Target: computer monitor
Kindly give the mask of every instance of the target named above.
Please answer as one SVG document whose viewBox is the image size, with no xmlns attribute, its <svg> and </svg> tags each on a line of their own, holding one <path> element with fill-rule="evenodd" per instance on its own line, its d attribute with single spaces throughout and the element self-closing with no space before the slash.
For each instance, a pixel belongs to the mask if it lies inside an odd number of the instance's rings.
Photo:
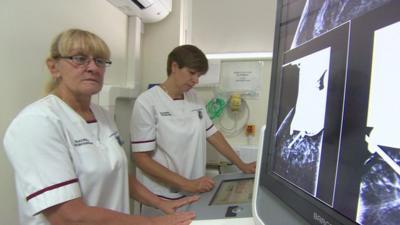
<svg viewBox="0 0 400 225">
<path fill-rule="evenodd" d="M 270 97 L 266 128 L 256 178 L 253 206 L 253 214 L 256 218 L 256 224 L 275 225 L 299 224 L 332 225 L 340 224 L 353 225 L 400 225 L 400 115 L 400 40 L 400 0 L 282 0 L 277 2 L 277 11 Z"/>
</svg>

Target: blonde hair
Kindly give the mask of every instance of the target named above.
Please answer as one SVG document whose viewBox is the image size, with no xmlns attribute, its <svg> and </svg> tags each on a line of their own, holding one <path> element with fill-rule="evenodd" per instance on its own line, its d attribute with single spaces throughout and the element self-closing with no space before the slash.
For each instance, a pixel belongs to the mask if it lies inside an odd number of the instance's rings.
<svg viewBox="0 0 400 225">
<path fill-rule="evenodd" d="M 70 29 L 63 32 L 56 36 L 51 45 L 49 58 L 47 59 L 56 60 L 60 57 L 69 56 L 74 51 L 79 51 L 79 54 L 102 58 L 109 59 L 111 54 L 109 48 L 105 42 L 99 37 L 95 34 L 88 31 L 77 29 Z M 46 94 L 50 93 L 58 86 L 59 80 L 57 79 L 51 79 L 47 84 L 45 90 Z"/>
</svg>

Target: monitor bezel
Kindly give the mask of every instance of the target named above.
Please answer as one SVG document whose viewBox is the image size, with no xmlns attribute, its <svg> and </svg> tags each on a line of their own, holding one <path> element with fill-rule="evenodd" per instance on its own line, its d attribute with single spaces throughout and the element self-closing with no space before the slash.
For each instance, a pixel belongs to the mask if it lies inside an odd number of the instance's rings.
<svg viewBox="0 0 400 225">
<path fill-rule="evenodd" d="M 262 149 L 261 158 L 263 162 L 259 164 L 260 168 L 257 169 L 262 173 L 267 171 L 265 175 L 260 175 L 258 186 L 258 191 L 266 189 L 291 208 L 295 212 L 306 220 L 309 224 L 321 224 L 321 220 L 328 222 L 327 224 L 335 224 L 352 225 L 359 224 L 354 221 L 341 214 L 337 211 L 326 205 L 316 199 L 293 185 L 285 181 L 271 171 L 271 163 L 272 153 L 269 151 L 274 148 L 274 133 L 277 122 L 276 112 L 278 107 L 279 102 L 276 101 L 280 88 L 278 84 L 278 76 L 274 76 L 279 70 L 278 66 L 282 64 L 282 60 L 279 56 L 280 39 L 281 9 L 283 5 L 283 1 L 276 1 L 276 15 L 274 41 L 272 72 L 268 107 L 267 114 L 267 119 L 264 137 L 263 136 L 264 142 Z M 259 214 L 262 214 L 260 207 L 259 206 L 255 207 Z"/>
</svg>

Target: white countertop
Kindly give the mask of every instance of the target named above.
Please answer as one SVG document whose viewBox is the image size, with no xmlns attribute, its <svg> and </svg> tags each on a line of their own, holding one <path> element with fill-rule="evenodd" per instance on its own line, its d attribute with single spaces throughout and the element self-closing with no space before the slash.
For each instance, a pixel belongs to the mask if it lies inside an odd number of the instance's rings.
<svg viewBox="0 0 400 225">
<path fill-rule="evenodd" d="M 254 225 L 254 222 L 252 217 L 247 217 L 249 218 L 232 218 L 226 219 L 206 220 L 196 220 L 191 223 L 191 225 Z"/>
</svg>

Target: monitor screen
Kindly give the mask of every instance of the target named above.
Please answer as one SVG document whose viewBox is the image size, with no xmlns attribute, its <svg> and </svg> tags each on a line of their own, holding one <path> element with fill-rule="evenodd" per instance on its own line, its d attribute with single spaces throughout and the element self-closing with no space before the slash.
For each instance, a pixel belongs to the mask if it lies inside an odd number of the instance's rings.
<svg viewBox="0 0 400 225">
<path fill-rule="evenodd" d="M 225 180 L 221 183 L 211 201 L 209 205 L 230 205 L 239 204 L 250 203 L 252 199 L 253 188 L 253 184 L 254 178 L 244 178 L 246 179 L 241 179 Z"/>
<path fill-rule="evenodd" d="M 400 125 L 400 69 L 400 0 L 282 0 L 277 2 L 277 15 L 270 98 L 259 181 L 260 186 L 271 192 L 286 205 L 311 224 L 323 224 L 400 225 L 400 138 L 398 129 Z"/>
</svg>

